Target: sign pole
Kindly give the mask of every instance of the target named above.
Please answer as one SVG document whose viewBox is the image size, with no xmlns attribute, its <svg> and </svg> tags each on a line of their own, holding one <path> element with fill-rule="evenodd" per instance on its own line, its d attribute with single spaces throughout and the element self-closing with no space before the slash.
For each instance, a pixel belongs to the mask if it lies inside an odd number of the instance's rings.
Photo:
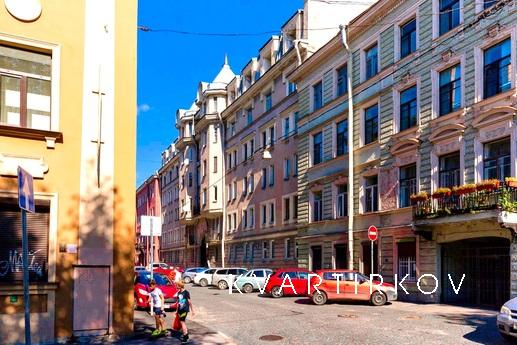
<svg viewBox="0 0 517 345">
<path fill-rule="evenodd" d="M 26 210 L 22 209 L 22 241 L 23 263 L 23 276 L 24 298 L 25 327 L 25 343 L 29 345 L 31 344 L 30 321 L 30 306 L 29 285 L 28 252 L 28 240 L 27 227 Z"/>
<path fill-rule="evenodd" d="M 369 273 L 373 274 L 375 273 L 374 270 L 374 241 L 371 241 L 371 272 Z"/>
<path fill-rule="evenodd" d="M 154 278 L 153 273 L 154 253 L 154 247 L 153 228 L 153 218 L 150 218 L 150 236 L 151 244 L 150 249 L 151 247 L 150 260 L 151 264 L 150 266 L 151 276 L 151 280 L 155 279 Z M 151 311 L 151 316 L 154 316 L 154 302 L 152 297 L 151 299 L 151 303 L 150 307 Z"/>
</svg>

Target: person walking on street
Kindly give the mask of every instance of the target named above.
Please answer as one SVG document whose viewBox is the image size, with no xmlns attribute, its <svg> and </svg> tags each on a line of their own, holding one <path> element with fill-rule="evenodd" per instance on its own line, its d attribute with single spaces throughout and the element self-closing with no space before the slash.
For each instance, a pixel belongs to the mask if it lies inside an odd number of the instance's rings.
<svg viewBox="0 0 517 345">
<path fill-rule="evenodd" d="M 156 330 L 152 332 L 152 336 L 164 335 L 166 332 L 166 330 L 163 319 L 162 320 L 164 301 L 164 297 L 163 293 L 160 288 L 156 287 L 156 284 L 154 280 L 151 280 L 150 287 L 151 291 L 149 295 L 149 304 L 152 300 L 152 304 L 156 326 Z"/>
<path fill-rule="evenodd" d="M 190 293 L 185 288 L 185 284 L 182 279 L 176 283 L 176 285 L 179 291 L 178 294 L 178 306 L 177 311 L 178 317 L 181 323 L 181 328 L 183 334 L 181 338 L 182 343 L 186 344 L 189 338 L 188 329 L 186 325 L 186 319 L 189 312 L 191 311 L 193 316 L 195 316 L 194 308 L 190 299 Z"/>
</svg>

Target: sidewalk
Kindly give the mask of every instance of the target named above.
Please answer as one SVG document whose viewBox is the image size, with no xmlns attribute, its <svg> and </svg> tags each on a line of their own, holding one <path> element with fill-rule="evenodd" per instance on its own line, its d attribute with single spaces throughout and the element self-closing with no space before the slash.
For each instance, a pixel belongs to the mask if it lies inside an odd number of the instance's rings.
<svg viewBox="0 0 517 345">
<path fill-rule="evenodd" d="M 169 329 L 169 335 L 165 337 L 155 338 L 151 338 L 151 333 L 154 329 L 154 319 L 146 311 L 135 311 L 134 320 L 134 334 L 130 336 L 122 338 L 115 338 L 107 336 L 94 338 L 88 337 L 78 339 L 66 344 L 80 344 L 89 345 L 112 344 L 126 344 L 130 345 L 143 344 L 181 344 L 180 339 L 181 333 L 172 331 L 170 329 L 174 313 L 168 313 L 166 319 L 166 325 Z M 233 340 L 223 334 L 209 329 L 193 321 L 188 320 L 187 324 L 189 328 L 189 340 L 188 344 L 225 345 L 232 345 L 236 344 Z"/>
</svg>

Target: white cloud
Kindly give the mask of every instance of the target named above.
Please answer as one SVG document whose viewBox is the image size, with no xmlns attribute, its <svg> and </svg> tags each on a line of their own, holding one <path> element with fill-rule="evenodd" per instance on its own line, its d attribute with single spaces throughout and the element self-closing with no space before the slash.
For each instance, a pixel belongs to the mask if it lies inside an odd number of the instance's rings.
<svg viewBox="0 0 517 345">
<path fill-rule="evenodd" d="M 138 105 L 137 110 L 137 112 L 138 114 L 148 112 L 151 108 L 149 104 L 143 103 L 145 104 L 142 104 Z"/>
</svg>

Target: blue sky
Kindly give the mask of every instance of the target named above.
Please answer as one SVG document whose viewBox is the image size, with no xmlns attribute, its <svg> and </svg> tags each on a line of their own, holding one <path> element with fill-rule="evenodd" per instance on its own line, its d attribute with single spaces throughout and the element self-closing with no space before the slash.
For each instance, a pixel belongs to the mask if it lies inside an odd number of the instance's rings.
<svg viewBox="0 0 517 345">
<path fill-rule="evenodd" d="M 259 49 L 271 35 L 228 37 L 183 35 L 167 32 L 138 32 L 138 72 L 137 185 L 141 184 L 145 179 L 160 168 L 161 159 L 160 153 L 178 136 L 174 124 L 175 111 L 179 108 L 189 108 L 194 99 L 198 81 L 212 81 L 224 61 L 224 54 L 227 53 L 232 70 L 237 74 L 250 58 L 257 55 Z M 153 29 L 171 29 L 191 32 L 230 33 L 256 33 L 279 30 L 282 24 L 298 9 L 303 7 L 303 0 L 262 0 L 258 1 L 242 0 L 140 0 L 138 24 Z"/>
</svg>

